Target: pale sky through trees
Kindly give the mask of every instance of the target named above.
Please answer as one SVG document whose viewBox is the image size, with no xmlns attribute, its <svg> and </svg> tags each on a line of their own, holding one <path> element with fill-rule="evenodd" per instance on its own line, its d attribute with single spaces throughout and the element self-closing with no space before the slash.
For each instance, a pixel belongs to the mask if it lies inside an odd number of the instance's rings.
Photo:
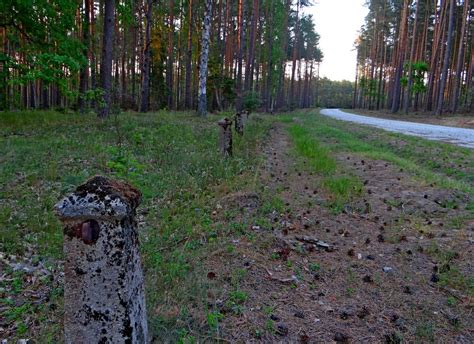
<svg viewBox="0 0 474 344">
<path fill-rule="evenodd" d="M 354 42 L 369 10 L 363 5 L 365 0 L 316 0 L 314 5 L 305 11 L 314 15 L 316 30 L 321 36 L 320 43 L 320 47 L 324 54 L 324 58 L 321 64 L 320 73 L 321 78 L 325 76 L 333 80 L 349 80 L 354 81 L 355 77 L 356 59 L 356 52 L 354 46 Z"/>
</svg>

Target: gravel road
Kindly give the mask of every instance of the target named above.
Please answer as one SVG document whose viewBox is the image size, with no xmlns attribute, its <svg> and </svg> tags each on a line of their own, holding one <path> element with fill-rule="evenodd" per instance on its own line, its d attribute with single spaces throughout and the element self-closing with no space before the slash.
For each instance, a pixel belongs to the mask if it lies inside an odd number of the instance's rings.
<svg viewBox="0 0 474 344">
<path fill-rule="evenodd" d="M 426 139 L 446 142 L 469 148 L 474 149 L 474 129 L 468 129 L 426 124 L 377 118 L 358 115 L 345 112 L 338 109 L 321 109 L 321 114 L 340 120 L 358 123 L 376 127 L 389 131 L 410 135 L 422 137 Z"/>
</svg>

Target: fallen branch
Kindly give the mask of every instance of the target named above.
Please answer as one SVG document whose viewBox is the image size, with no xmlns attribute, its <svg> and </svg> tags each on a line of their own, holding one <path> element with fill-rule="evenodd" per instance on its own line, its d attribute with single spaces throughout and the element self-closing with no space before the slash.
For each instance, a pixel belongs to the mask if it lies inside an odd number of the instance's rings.
<svg viewBox="0 0 474 344">
<path fill-rule="evenodd" d="M 318 247 L 326 249 L 328 251 L 333 250 L 333 246 L 323 241 L 319 240 L 318 239 L 306 236 L 295 236 L 295 239 L 301 242 L 303 242 L 315 245 Z"/>
</svg>

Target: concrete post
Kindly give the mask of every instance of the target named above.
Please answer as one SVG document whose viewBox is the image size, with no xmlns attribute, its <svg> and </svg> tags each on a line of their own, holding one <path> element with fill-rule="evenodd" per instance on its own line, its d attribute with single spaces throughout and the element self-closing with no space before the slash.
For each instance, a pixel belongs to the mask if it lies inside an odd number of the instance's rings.
<svg viewBox="0 0 474 344">
<path fill-rule="evenodd" d="M 139 253 L 138 233 L 135 218 L 135 211 L 141 200 L 141 193 L 129 184 L 115 181 L 97 175 L 77 188 L 75 192 L 66 197 L 55 205 L 55 212 L 64 225 L 65 281 L 65 313 L 64 320 L 65 342 L 73 344 L 110 343 L 147 343 L 147 323 L 144 290 L 144 278 Z"/>
<path fill-rule="evenodd" d="M 232 122 L 229 118 L 225 118 L 218 121 L 218 125 L 221 127 L 219 139 L 219 143 L 220 149 L 222 154 L 226 157 L 232 156 Z"/>
<path fill-rule="evenodd" d="M 249 110 L 245 110 L 242 112 L 243 122 L 244 128 L 246 124 L 249 119 L 250 115 L 250 111 Z"/>
<path fill-rule="evenodd" d="M 238 112 L 235 116 L 235 131 L 241 136 L 243 135 L 244 131 L 244 118 L 242 113 Z"/>
</svg>

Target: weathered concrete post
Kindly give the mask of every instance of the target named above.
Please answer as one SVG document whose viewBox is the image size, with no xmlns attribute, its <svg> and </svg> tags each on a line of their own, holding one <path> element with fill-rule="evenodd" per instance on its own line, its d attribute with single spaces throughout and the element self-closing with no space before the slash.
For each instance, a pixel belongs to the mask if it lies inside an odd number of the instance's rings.
<svg viewBox="0 0 474 344">
<path fill-rule="evenodd" d="M 55 205 L 55 212 L 64 225 L 65 285 L 65 313 L 64 320 L 65 342 L 73 344 L 108 343 L 147 343 L 147 323 L 144 290 L 144 278 L 140 259 L 137 227 L 135 219 L 136 209 L 141 200 L 141 193 L 129 184 L 115 181 L 97 175 L 77 188 L 75 192 L 69 195 Z"/>
<path fill-rule="evenodd" d="M 218 121 L 218 125 L 221 127 L 219 139 L 219 146 L 222 154 L 226 157 L 232 156 L 232 122 L 229 118 L 225 118 Z"/>
<path fill-rule="evenodd" d="M 235 129 L 237 133 L 241 136 L 243 135 L 244 131 L 244 118 L 242 113 L 238 112 L 237 112 L 235 116 Z"/>
</svg>

